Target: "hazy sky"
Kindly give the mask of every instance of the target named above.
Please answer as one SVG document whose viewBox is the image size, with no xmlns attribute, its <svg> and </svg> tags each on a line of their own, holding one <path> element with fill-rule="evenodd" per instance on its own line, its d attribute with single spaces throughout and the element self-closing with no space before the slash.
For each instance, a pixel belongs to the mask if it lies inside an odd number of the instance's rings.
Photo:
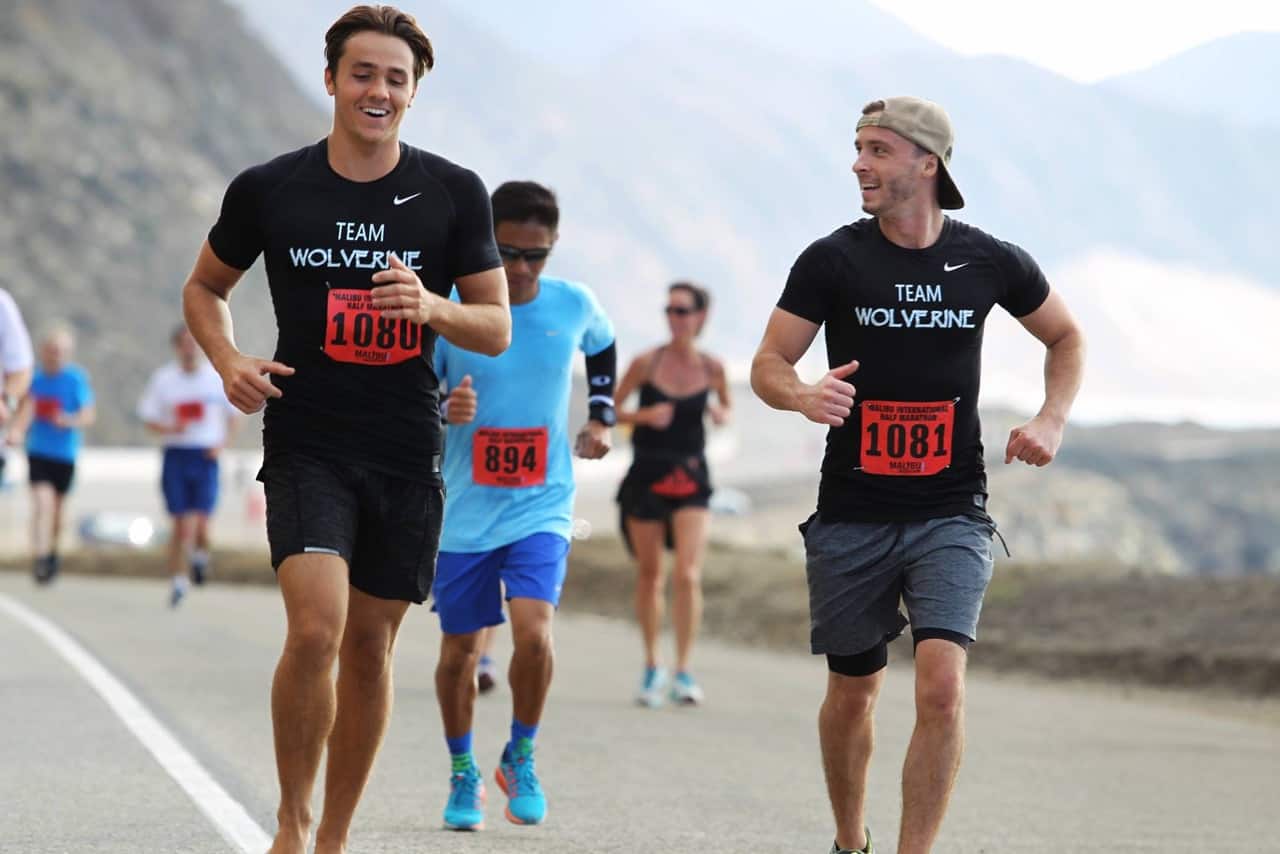
<svg viewBox="0 0 1280 854">
<path fill-rule="evenodd" d="M 1243 31 L 1280 31 L 1280 3 L 1255 0 L 1213 0 L 1209 3 L 1178 3 L 1165 0 L 1073 0 L 1069 2 L 1045 3 L 1023 0 L 914 0 L 910 4 L 894 0 L 871 0 L 877 6 L 904 21 L 918 32 L 964 55 L 994 53 L 1014 55 L 1084 83 L 1116 74 L 1141 69 L 1204 42 Z"/>
</svg>

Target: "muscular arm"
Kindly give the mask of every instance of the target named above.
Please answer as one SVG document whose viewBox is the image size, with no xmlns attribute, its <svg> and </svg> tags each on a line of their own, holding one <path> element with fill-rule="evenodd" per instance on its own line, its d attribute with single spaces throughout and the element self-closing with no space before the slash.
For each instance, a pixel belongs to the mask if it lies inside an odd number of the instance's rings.
<svg viewBox="0 0 1280 854">
<path fill-rule="evenodd" d="M 1012 430 L 1006 450 L 1006 464 L 1016 459 L 1033 465 L 1042 466 L 1050 463 L 1058 451 L 1069 412 L 1082 382 L 1085 350 L 1084 336 L 1061 296 L 1054 290 L 1039 308 L 1020 319 L 1020 323 L 1047 348 L 1044 367 L 1045 399 L 1037 415 L 1028 422 Z"/>
<path fill-rule="evenodd" d="M 509 347 L 511 340 L 511 321 L 506 277 L 503 268 L 498 267 L 483 272 L 461 277 L 455 283 L 461 300 L 459 304 L 443 298 L 432 300 L 429 324 L 454 346 L 496 357 Z"/>
<path fill-rule="evenodd" d="M 246 356 L 239 351 L 234 340 L 232 317 L 229 307 L 229 294 L 244 272 L 221 262 L 206 240 L 202 246 L 195 265 L 183 289 L 184 316 L 189 329 L 222 379 L 228 400 L 244 413 L 252 413 L 261 408 L 267 397 L 281 397 L 281 392 L 272 385 L 266 374 L 288 375 L 294 373 L 292 368 L 273 361 Z"/>
<path fill-rule="evenodd" d="M 858 363 L 854 361 L 831 370 L 816 384 L 803 383 L 795 369 L 795 365 L 808 349 L 817 333 L 819 325 L 775 306 L 768 322 L 762 341 L 752 362 L 751 379 L 752 389 L 763 402 L 776 409 L 799 412 L 814 423 L 841 426 L 850 413 L 855 393 L 855 387 L 843 379 L 857 370 Z"/>
</svg>

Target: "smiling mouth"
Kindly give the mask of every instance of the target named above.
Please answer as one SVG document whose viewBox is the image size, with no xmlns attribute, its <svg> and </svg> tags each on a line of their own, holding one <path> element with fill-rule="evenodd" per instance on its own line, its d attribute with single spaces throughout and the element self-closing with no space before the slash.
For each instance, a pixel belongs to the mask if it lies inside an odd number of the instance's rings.
<svg viewBox="0 0 1280 854">
<path fill-rule="evenodd" d="M 383 118 L 389 115 L 389 110 L 377 108 L 373 108 L 365 107 L 360 110 L 363 114 L 376 118 Z"/>
</svg>

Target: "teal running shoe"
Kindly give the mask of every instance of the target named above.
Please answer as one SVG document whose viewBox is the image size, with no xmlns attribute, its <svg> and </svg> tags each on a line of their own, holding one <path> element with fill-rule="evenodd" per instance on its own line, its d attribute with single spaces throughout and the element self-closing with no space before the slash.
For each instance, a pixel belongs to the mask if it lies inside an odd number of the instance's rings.
<svg viewBox="0 0 1280 854">
<path fill-rule="evenodd" d="M 534 758 L 534 745 L 531 739 L 523 738 L 514 747 L 509 743 L 505 749 L 495 774 L 497 784 L 509 799 L 504 815 L 511 823 L 523 825 L 537 825 L 545 819 L 547 808 L 546 799 L 536 774 Z"/>
<path fill-rule="evenodd" d="M 837 842 L 833 842 L 831 850 L 828 854 L 875 854 L 869 829 L 865 829 L 866 843 L 864 848 L 855 850 L 851 849 L 840 848 Z"/>
<path fill-rule="evenodd" d="M 663 667 L 648 667 L 644 671 L 639 689 L 636 696 L 637 704 L 649 708 L 658 708 L 664 704 L 668 683 L 668 673 Z"/>
<path fill-rule="evenodd" d="M 670 693 L 670 699 L 674 704 L 689 706 L 699 705 L 704 702 L 704 695 L 701 688 L 689 673 L 682 671 L 677 673 L 671 684 Z"/>
<path fill-rule="evenodd" d="M 463 831 L 473 831 L 482 830 L 484 826 L 484 806 L 486 799 L 486 790 L 482 777 L 473 762 L 466 769 L 454 769 L 450 782 L 450 793 L 444 812 L 444 824 L 447 829 Z"/>
</svg>

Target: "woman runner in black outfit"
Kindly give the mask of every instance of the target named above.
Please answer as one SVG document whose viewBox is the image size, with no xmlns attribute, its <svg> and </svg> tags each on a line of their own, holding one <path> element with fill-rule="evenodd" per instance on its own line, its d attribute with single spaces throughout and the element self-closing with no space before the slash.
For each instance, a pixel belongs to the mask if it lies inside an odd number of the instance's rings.
<svg viewBox="0 0 1280 854">
<path fill-rule="evenodd" d="M 617 389 L 617 421 L 632 425 L 633 462 L 618 492 L 624 537 L 638 564 L 635 611 L 644 641 L 646 665 L 637 701 L 644 706 L 657 707 L 668 697 L 679 704 L 698 704 L 704 697 L 689 670 L 689 660 L 702 614 L 701 567 L 708 531 L 708 501 L 712 491 L 704 453 L 705 443 L 704 416 L 709 415 L 715 425 L 727 423 L 730 410 L 730 395 L 721 361 L 696 349 L 695 341 L 706 320 L 709 297 L 704 289 L 686 281 L 670 285 L 666 310 L 671 342 L 641 354 L 631 363 Z M 676 640 L 676 673 L 671 681 L 659 661 L 658 641 L 664 605 L 663 544 L 675 552 L 673 618 Z M 639 389 L 639 407 L 625 409 L 626 398 Z"/>
</svg>

